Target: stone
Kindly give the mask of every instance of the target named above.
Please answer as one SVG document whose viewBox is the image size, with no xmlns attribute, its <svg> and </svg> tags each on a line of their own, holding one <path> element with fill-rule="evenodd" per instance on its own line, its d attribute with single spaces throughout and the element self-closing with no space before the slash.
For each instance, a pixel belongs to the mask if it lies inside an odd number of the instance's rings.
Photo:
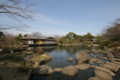
<svg viewBox="0 0 120 80">
<path fill-rule="evenodd" d="M 110 62 L 120 65 L 120 62 L 114 61 L 113 60 Z"/>
<path fill-rule="evenodd" d="M 118 66 L 119 65 L 111 62 L 106 62 L 106 64 L 109 64 L 114 66 Z"/>
<path fill-rule="evenodd" d="M 85 61 L 89 60 L 89 56 L 87 52 L 83 51 L 79 52 L 76 54 L 77 63 L 78 65 L 84 62 Z"/>
<path fill-rule="evenodd" d="M 119 67 L 115 65 L 107 64 L 103 64 L 99 66 L 112 70 L 111 71 L 117 72 L 119 69 Z"/>
<path fill-rule="evenodd" d="M 86 50 L 85 51 L 89 53 L 92 51 Z"/>
<path fill-rule="evenodd" d="M 93 68 L 96 66 L 92 65 L 89 67 Z"/>
<path fill-rule="evenodd" d="M 105 63 L 99 60 L 96 62 L 100 65 Z"/>
<path fill-rule="evenodd" d="M 115 76 L 115 74 L 110 70 L 103 67 L 97 66 L 95 66 L 94 69 L 96 70 L 100 70 L 108 73 L 113 76 Z"/>
<path fill-rule="evenodd" d="M 100 80 L 100 79 L 96 77 L 92 77 L 87 80 Z"/>
<path fill-rule="evenodd" d="M 106 57 L 98 57 L 103 60 L 108 60 L 108 58 Z"/>
<path fill-rule="evenodd" d="M 71 62 L 75 59 L 72 58 L 68 58 L 67 60 Z"/>
<path fill-rule="evenodd" d="M 73 66 L 66 66 L 68 67 L 64 67 L 62 71 L 63 74 L 66 75 L 71 76 L 75 76 L 78 72 L 77 68 Z"/>
<path fill-rule="evenodd" d="M 120 64 L 117 64 L 113 62 L 108 62 L 106 63 L 114 66 L 118 66 L 119 70 L 120 68 Z"/>
<path fill-rule="evenodd" d="M 107 53 L 107 57 L 110 59 L 114 59 L 115 58 L 112 53 Z"/>
<path fill-rule="evenodd" d="M 55 72 L 60 72 L 64 69 L 60 68 L 56 68 L 52 70 Z"/>
<path fill-rule="evenodd" d="M 89 63 L 92 64 L 94 63 L 92 58 L 91 60 L 90 58 Z"/>
<path fill-rule="evenodd" d="M 79 64 L 81 65 L 76 65 L 75 67 L 80 70 L 85 70 L 90 68 L 90 65 L 88 64 Z"/>
<path fill-rule="evenodd" d="M 95 77 L 99 78 L 101 80 L 112 80 L 112 76 L 109 74 L 103 71 L 97 70 L 93 71 L 95 72 Z"/>
<path fill-rule="evenodd" d="M 108 60 L 108 58 L 107 57 L 103 57 L 104 60 Z"/>
<path fill-rule="evenodd" d="M 51 67 L 44 65 L 42 65 L 38 67 L 34 69 L 33 68 L 32 74 L 40 75 L 51 74 L 53 73 L 53 71 Z"/>
<path fill-rule="evenodd" d="M 95 60 L 93 57 L 93 61 L 94 63 L 98 61 L 97 57 Z"/>
<path fill-rule="evenodd" d="M 98 61 L 97 60 L 96 58 L 95 58 L 90 58 L 89 63 L 92 64 Z"/>
<path fill-rule="evenodd" d="M 99 51 L 95 49 L 92 49 L 91 52 L 95 54 L 99 53 Z"/>
</svg>

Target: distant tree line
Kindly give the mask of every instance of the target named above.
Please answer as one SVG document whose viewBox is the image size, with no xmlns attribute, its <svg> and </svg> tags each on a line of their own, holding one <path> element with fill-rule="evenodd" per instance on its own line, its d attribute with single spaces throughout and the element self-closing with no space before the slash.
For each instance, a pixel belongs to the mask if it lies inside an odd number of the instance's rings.
<svg viewBox="0 0 120 80">
<path fill-rule="evenodd" d="M 107 26 L 104 30 L 103 28 L 102 34 L 95 36 L 90 33 L 88 33 L 84 35 L 78 35 L 72 32 L 70 32 L 65 36 L 60 37 L 58 41 L 59 44 L 69 44 L 84 43 L 91 43 L 91 41 L 96 44 L 100 44 L 100 46 L 115 47 L 120 46 L 120 19 L 116 19 L 110 26 Z"/>
<path fill-rule="evenodd" d="M 67 36 L 63 36 L 59 38 L 58 43 L 61 44 L 73 44 L 86 43 L 90 43 L 91 42 L 93 38 L 95 38 L 95 36 L 94 36 L 90 33 L 88 33 L 82 36 L 83 35 L 77 35 L 76 33 L 70 32 L 67 34 L 65 35 Z"/>
</svg>

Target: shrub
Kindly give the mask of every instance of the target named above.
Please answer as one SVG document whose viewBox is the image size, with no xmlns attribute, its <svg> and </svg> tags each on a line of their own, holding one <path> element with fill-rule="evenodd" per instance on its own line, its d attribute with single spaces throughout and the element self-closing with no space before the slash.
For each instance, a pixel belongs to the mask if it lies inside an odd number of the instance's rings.
<svg viewBox="0 0 120 80">
<path fill-rule="evenodd" d="M 13 52 L 21 52 L 23 51 L 19 48 L 15 49 L 14 48 Z"/>
<path fill-rule="evenodd" d="M 84 43 L 89 44 L 91 44 L 91 41 L 84 41 Z"/>
<path fill-rule="evenodd" d="M 2 48 L 2 51 L 0 51 L 1 55 L 2 54 L 10 53 L 9 47 L 6 47 Z"/>
<path fill-rule="evenodd" d="M 102 41 L 101 46 L 108 46 L 111 42 L 112 41 Z"/>
<path fill-rule="evenodd" d="M 111 43 L 107 46 L 110 47 L 115 47 L 120 46 L 120 42 L 119 41 L 115 41 Z"/>
</svg>

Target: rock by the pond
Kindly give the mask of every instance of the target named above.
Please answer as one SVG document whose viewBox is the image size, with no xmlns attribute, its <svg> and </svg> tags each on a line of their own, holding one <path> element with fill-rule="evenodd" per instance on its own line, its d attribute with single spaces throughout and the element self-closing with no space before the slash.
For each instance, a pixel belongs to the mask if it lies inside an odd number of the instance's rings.
<svg viewBox="0 0 120 80">
<path fill-rule="evenodd" d="M 97 70 L 93 71 L 95 72 L 95 77 L 99 78 L 101 80 L 112 80 L 112 76 L 109 74 L 103 71 Z"/>
<path fill-rule="evenodd" d="M 107 57 L 103 57 L 104 60 L 108 60 L 108 58 Z"/>
<path fill-rule="evenodd" d="M 80 70 L 85 70 L 90 68 L 90 65 L 88 64 L 79 64 L 81 65 L 76 65 L 75 67 Z"/>
<path fill-rule="evenodd" d="M 108 58 L 106 57 L 98 57 L 103 60 L 108 60 Z"/>
<path fill-rule="evenodd" d="M 104 62 L 100 61 L 99 59 L 97 62 L 100 66 L 100 64 L 104 64 Z"/>
<path fill-rule="evenodd" d="M 100 52 L 99 51 L 95 49 L 92 49 L 91 52 L 96 54 Z"/>
<path fill-rule="evenodd" d="M 90 52 L 92 52 L 88 50 L 84 50 L 89 53 Z"/>
<path fill-rule="evenodd" d="M 94 58 L 93 58 L 93 61 L 94 63 L 98 61 L 97 57 L 96 59 Z"/>
<path fill-rule="evenodd" d="M 95 66 L 94 69 L 97 70 L 103 71 L 109 73 L 110 75 L 115 76 L 115 74 L 110 70 L 106 68 L 98 66 Z"/>
<path fill-rule="evenodd" d="M 96 60 L 98 59 L 93 58 L 90 58 L 89 63 L 92 64 L 98 61 Z"/>
<path fill-rule="evenodd" d="M 92 77 L 87 80 L 100 80 L 100 79 L 96 77 Z"/>
<path fill-rule="evenodd" d="M 111 62 L 106 62 L 106 64 L 109 64 L 114 66 L 118 66 L 119 65 Z"/>
<path fill-rule="evenodd" d="M 120 59 L 109 59 L 112 61 L 120 62 Z"/>
<path fill-rule="evenodd" d="M 112 70 L 111 71 L 117 72 L 119 69 L 119 67 L 114 65 L 108 64 L 103 64 L 99 66 Z"/>
<path fill-rule="evenodd" d="M 110 63 L 118 65 L 119 69 L 120 67 L 120 62 L 113 61 Z"/>
<path fill-rule="evenodd" d="M 56 68 L 52 70 L 55 72 L 60 72 L 64 69 L 60 68 Z"/>
<path fill-rule="evenodd" d="M 71 62 L 75 59 L 72 58 L 68 58 L 67 60 Z"/>
<path fill-rule="evenodd" d="M 107 53 L 107 57 L 111 59 L 114 59 L 115 58 L 112 53 Z"/>
<path fill-rule="evenodd" d="M 48 74 L 52 74 L 53 72 L 53 71 L 51 67 L 44 65 L 42 65 L 38 67 L 34 69 L 33 68 L 32 74 L 41 75 Z"/>
<path fill-rule="evenodd" d="M 106 63 L 114 66 L 118 66 L 118 68 L 120 68 L 120 64 L 117 64 L 112 62 L 108 62 Z"/>
<path fill-rule="evenodd" d="M 75 76 L 78 72 L 77 68 L 73 66 L 66 66 L 68 67 L 64 67 L 62 71 L 63 74 L 66 75 L 71 76 Z"/>
<path fill-rule="evenodd" d="M 92 65 L 89 67 L 93 68 L 96 66 Z"/>
<path fill-rule="evenodd" d="M 76 54 L 77 64 L 80 64 L 84 62 L 85 61 L 89 60 L 89 56 L 87 52 L 83 51 L 82 51 L 80 52 L 79 52 Z"/>
<path fill-rule="evenodd" d="M 120 65 L 120 62 L 118 62 L 113 60 L 110 62 Z"/>
<path fill-rule="evenodd" d="M 90 59 L 89 62 L 91 64 L 95 63 L 94 62 L 93 59 Z"/>
</svg>

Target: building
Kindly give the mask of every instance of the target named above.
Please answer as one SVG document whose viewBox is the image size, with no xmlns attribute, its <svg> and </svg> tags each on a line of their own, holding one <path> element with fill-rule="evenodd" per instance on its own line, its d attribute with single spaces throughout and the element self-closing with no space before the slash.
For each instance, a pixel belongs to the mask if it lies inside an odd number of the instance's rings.
<svg viewBox="0 0 120 80">
<path fill-rule="evenodd" d="M 23 45 L 57 45 L 56 40 L 52 37 L 38 36 L 27 35 L 23 37 L 22 36 L 22 41 Z"/>
</svg>

